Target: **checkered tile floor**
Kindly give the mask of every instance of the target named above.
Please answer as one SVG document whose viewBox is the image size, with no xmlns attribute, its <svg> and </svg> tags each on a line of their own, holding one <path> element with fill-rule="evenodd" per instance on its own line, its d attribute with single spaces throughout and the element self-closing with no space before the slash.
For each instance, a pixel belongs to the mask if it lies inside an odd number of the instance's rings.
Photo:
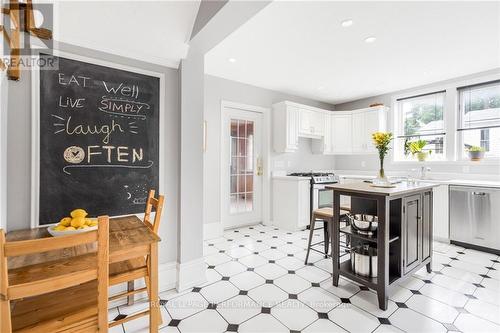
<svg viewBox="0 0 500 333">
<path fill-rule="evenodd" d="M 227 231 L 222 238 L 205 241 L 204 250 L 208 282 L 184 293 L 168 292 L 159 295 L 165 301 L 161 309 L 164 323 L 161 327 L 161 332 L 388 332 L 445 332 L 449 331 L 474 332 L 500 332 L 500 260 L 498 256 L 441 243 L 434 243 L 432 274 L 427 273 L 424 268 L 392 289 L 388 308 L 385 312 L 378 308 L 376 295 L 373 291 L 341 277 L 338 288 L 331 285 L 331 260 L 311 251 L 309 266 L 304 265 L 305 251 L 307 244 L 308 231 L 290 233 L 270 226 L 259 225 Z M 111 332 L 129 333 L 147 332 L 148 319 L 146 317 L 114 328 Z M 147 307 L 146 302 L 137 302 L 133 307 L 121 306 L 110 311 L 110 318 L 132 314 Z M 316 231 L 315 241 L 322 240 L 322 232 Z"/>
</svg>

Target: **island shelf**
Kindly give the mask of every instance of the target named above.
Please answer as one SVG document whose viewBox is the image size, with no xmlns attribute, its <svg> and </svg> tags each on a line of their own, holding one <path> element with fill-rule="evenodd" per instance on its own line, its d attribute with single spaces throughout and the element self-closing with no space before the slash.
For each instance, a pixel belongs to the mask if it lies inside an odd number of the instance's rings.
<svg viewBox="0 0 500 333">
<path fill-rule="evenodd" d="M 387 310 L 388 291 L 392 284 L 406 278 L 424 266 L 431 272 L 432 250 L 432 189 L 435 185 L 424 183 L 410 185 L 403 183 L 398 184 L 393 188 L 377 188 L 360 181 L 329 185 L 328 188 L 333 190 L 334 223 L 331 235 L 333 270 L 333 285 L 338 286 L 339 277 L 343 276 L 376 291 L 378 296 L 379 308 L 383 310 Z M 351 248 L 358 245 L 368 245 L 377 249 L 377 276 L 369 277 L 356 274 L 352 267 L 350 258 L 340 263 L 340 234 L 344 234 L 348 237 Z M 377 231 L 372 235 L 360 234 L 349 225 L 345 227 L 340 227 L 340 196 L 347 196 L 356 201 L 356 205 L 351 204 L 352 214 L 365 214 L 369 211 L 378 217 L 378 224 Z"/>
</svg>

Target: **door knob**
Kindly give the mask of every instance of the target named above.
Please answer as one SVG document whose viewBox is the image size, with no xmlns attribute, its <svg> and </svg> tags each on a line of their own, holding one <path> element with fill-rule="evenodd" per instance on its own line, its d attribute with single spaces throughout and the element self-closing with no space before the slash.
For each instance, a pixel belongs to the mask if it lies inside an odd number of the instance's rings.
<svg viewBox="0 0 500 333">
<path fill-rule="evenodd" d="M 262 158 L 260 157 L 258 157 L 257 160 L 256 175 L 258 176 L 262 176 L 263 174 Z"/>
</svg>

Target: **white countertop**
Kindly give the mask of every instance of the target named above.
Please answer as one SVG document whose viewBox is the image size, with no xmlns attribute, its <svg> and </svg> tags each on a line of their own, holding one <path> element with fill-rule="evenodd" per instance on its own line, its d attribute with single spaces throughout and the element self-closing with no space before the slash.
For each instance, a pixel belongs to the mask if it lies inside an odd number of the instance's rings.
<svg viewBox="0 0 500 333">
<path fill-rule="evenodd" d="M 431 176 L 425 179 L 418 179 L 418 181 L 435 184 L 452 185 L 474 186 L 483 187 L 491 187 L 500 188 L 500 180 L 487 180 L 465 179 L 452 178 L 448 179 L 445 178 L 441 179 L 435 179 Z M 374 175 L 364 174 L 354 174 L 340 172 L 336 173 L 340 178 L 347 179 L 374 179 L 375 177 Z M 393 175 L 388 178 L 400 178 L 403 176 Z"/>
</svg>

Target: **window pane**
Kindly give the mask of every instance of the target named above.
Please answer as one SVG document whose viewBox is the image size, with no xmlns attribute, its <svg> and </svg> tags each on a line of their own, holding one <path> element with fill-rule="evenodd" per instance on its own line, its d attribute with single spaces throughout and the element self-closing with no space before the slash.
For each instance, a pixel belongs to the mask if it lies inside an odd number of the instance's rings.
<svg viewBox="0 0 500 333">
<path fill-rule="evenodd" d="M 401 160 L 417 160 L 417 154 L 412 154 L 408 147 L 409 142 L 422 141 L 423 144 L 422 151 L 428 153 L 427 160 L 441 160 L 445 159 L 445 137 L 444 133 L 445 129 L 444 120 L 444 104 L 445 92 L 439 92 L 432 94 L 403 99 L 398 101 L 399 121 L 398 137 L 395 142 L 395 149 L 396 159 Z"/>
<path fill-rule="evenodd" d="M 500 126 L 500 82 L 460 89 L 460 110 L 461 128 L 474 128 L 488 126 Z"/>
<path fill-rule="evenodd" d="M 230 213 L 234 214 L 248 212 L 253 210 L 253 193 L 254 161 L 253 156 L 254 138 L 253 134 L 254 130 L 254 122 L 246 120 L 232 119 L 230 124 L 231 138 L 231 147 L 230 186 L 229 201 L 230 199 Z"/>
<path fill-rule="evenodd" d="M 443 114 L 444 102 L 444 93 L 437 93 L 435 94 L 401 100 L 399 105 L 401 112 L 403 124 L 403 135 L 427 134 L 443 132 L 444 128 Z"/>
<path fill-rule="evenodd" d="M 462 157 L 467 159 L 468 157 L 467 149 L 472 146 L 476 146 L 481 147 L 485 150 L 485 158 L 500 158 L 500 128 L 490 128 L 488 129 L 476 129 L 463 131 L 461 132 L 463 145 L 462 150 L 461 148 Z"/>
</svg>

